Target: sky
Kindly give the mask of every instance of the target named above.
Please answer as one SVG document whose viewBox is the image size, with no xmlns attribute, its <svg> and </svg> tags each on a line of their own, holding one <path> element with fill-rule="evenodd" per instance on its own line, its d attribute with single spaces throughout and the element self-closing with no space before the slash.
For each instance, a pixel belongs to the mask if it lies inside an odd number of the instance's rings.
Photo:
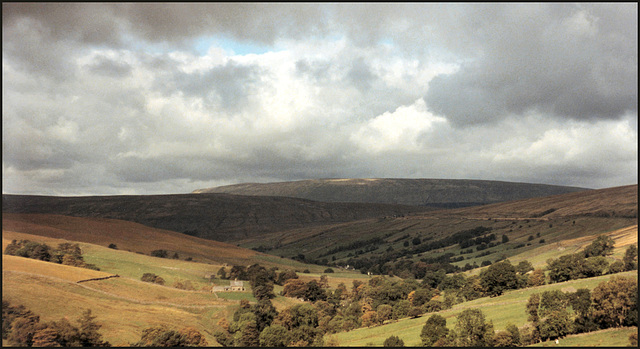
<svg viewBox="0 0 640 349">
<path fill-rule="evenodd" d="M 264 3 L 56 3 L 2 3 L 2 193 L 52 195 L 132 195 L 188 193 L 196 189 L 245 182 L 272 182 L 322 178 L 437 178 L 494 180 L 602 188 L 638 183 L 638 15 L 636 3 L 576 4 L 410 3 L 406 4 Z"/>
</svg>

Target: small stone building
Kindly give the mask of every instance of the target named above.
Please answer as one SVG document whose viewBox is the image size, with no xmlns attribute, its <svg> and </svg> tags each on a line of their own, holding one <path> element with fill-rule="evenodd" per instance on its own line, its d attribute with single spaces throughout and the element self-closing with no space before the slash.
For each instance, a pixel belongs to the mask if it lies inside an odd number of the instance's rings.
<svg viewBox="0 0 640 349">
<path fill-rule="evenodd" d="M 230 281 L 230 285 L 228 286 L 215 286 L 212 288 L 212 292 L 231 291 L 245 291 L 245 287 L 244 286 L 243 281 L 233 280 L 234 281 Z"/>
</svg>

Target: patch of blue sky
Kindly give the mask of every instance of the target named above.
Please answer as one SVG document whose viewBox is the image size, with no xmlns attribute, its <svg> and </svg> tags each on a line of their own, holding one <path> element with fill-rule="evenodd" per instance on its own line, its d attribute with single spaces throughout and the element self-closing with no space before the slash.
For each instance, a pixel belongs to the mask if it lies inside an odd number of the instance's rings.
<svg viewBox="0 0 640 349">
<path fill-rule="evenodd" d="M 195 50 L 200 55 L 206 55 L 208 51 L 212 46 L 221 48 L 228 52 L 236 55 L 261 54 L 276 50 L 276 47 L 268 45 L 236 40 L 223 36 L 215 36 L 211 37 L 204 37 L 200 38 L 195 41 Z"/>
</svg>

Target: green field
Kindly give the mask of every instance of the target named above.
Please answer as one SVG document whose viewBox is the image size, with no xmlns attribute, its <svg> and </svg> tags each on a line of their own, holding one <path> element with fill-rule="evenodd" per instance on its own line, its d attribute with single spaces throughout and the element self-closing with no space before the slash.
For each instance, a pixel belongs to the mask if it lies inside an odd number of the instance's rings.
<svg viewBox="0 0 640 349">
<path fill-rule="evenodd" d="M 555 346 L 588 347 L 624 347 L 629 346 L 629 336 L 633 333 L 638 333 L 638 327 L 631 327 L 629 328 L 621 328 L 609 329 L 587 333 L 574 335 L 570 335 L 564 338 L 560 339 L 558 344 L 553 341 L 548 341 L 531 345 L 529 347 L 551 347 Z"/>
<path fill-rule="evenodd" d="M 457 314 L 468 308 L 478 308 L 483 311 L 487 319 L 493 322 L 496 331 L 505 329 L 508 324 L 513 324 L 521 328 L 527 321 L 525 310 L 526 303 L 531 294 L 538 293 L 548 290 L 558 290 L 575 292 L 578 288 L 585 288 L 592 289 L 601 282 L 609 279 L 613 275 L 606 275 L 600 277 L 583 279 L 519 290 L 510 291 L 501 296 L 492 298 L 486 297 L 455 305 L 451 308 L 437 313 L 447 319 L 447 327 L 453 328 Z M 420 332 L 426 321 L 432 314 L 426 314 L 416 319 L 406 318 L 380 326 L 356 329 L 351 331 L 326 336 L 325 341 L 329 338 L 335 338 L 340 346 L 382 346 L 385 339 L 392 335 L 398 336 L 408 346 L 420 346 Z M 614 275 L 638 277 L 637 270 Z"/>
</svg>

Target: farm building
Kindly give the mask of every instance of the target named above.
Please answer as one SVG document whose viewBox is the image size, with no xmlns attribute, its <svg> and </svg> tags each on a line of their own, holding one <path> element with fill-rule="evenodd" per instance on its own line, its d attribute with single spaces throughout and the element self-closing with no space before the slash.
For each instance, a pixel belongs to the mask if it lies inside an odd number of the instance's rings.
<svg viewBox="0 0 640 349">
<path fill-rule="evenodd" d="M 245 291 L 243 281 L 233 280 L 234 281 L 230 281 L 230 285 L 228 286 L 215 286 L 212 288 L 212 292 L 231 291 Z"/>
</svg>

